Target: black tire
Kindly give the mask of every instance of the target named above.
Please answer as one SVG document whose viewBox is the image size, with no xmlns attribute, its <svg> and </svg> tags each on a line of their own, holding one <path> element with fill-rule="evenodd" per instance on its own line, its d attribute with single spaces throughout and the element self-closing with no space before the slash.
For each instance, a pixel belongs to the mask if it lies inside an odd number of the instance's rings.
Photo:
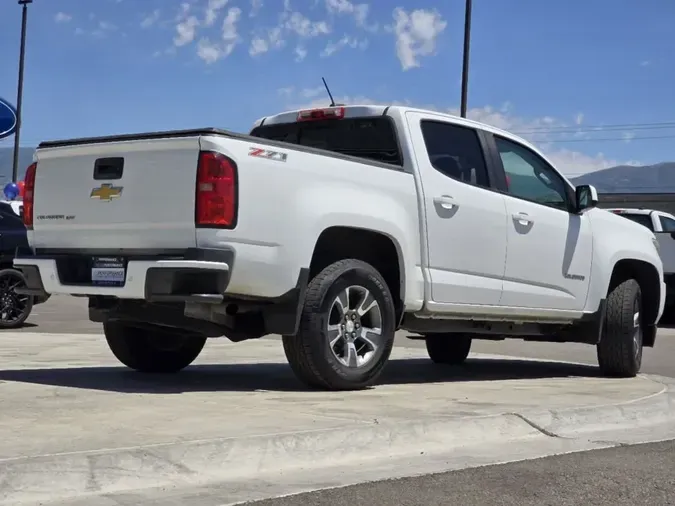
<svg viewBox="0 0 675 506">
<path fill-rule="evenodd" d="M 298 379 L 308 386 L 331 390 L 353 390 L 362 389 L 373 384 L 381 374 L 389 358 L 394 342 L 396 323 L 395 308 L 389 288 L 380 273 L 368 263 L 354 259 L 346 259 L 331 264 L 314 277 L 309 284 L 305 300 L 298 332 L 296 336 L 283 336 L 283 347 L 290 366 Z M 366 341 L 360 346 L 360 337 L 353 341 L 353 349 L 361 346 L 360 350 L 373 349 L 366 364 L 348 366 L 340 360 L 338 348 L 342 345 L 342 352 L 346 353 L 349 338 L 330 336 L 328 327 L 336 316 L 341 316 L 335 305 L 337 297 L 349 289 L 354 291 L 354 297 L 366 297 L 366 289 L 376 302 L 380 332 L 379 337 L 372 340 L 378 344 L 376 349 L 369 346 Z M 366 321 L 368 313 L 364 313 L 359 328 L 363 330 L 371 325 Z M 329 339 L 336 338 L 336 345 L 331 347 Z M 342 326 L 340 317 L 337 326 Z M 363 303 L 354 302 L 355 306 Z"/>
<path fill-rule="evenodd" d="M 154 329 L 135 327 L 125 323 L 116 321 L 104 323 L 103 328 L 108 345 L 115 356 L 122 364 L 137 371 L 147 373 L 175 373 L 190 365 L 199 355 L 205 345 L 206 337 L 198 335 L 182 335 L 159 328 Z"/>
<path fill-rule="evenodd" d="M 17 294 L 13 289 L 19 286 L 24 286 L 26 282 L 23 273 L 15 269 L 9 268 L 0 270 L 0 307 L 0 329 L 14 329 L 22 326 L 32 312 L 34 301 L 32 296 Z M 4 310 L 7 306 L 7 311 Z"/>
<path fill-rule="evenodd" d="M 601 339 L 597 346 L 597 356 L 601 373 L 606 376 L 617 377 L 635 377 L 641 368 L 643 349 L 643 326 L 641 318 L 642 303 L 640 286 L 635 279 L 629 279 L 616 286 L 608 295 L 605 320 Z"/>
<path fill-rule="evenodd" d="M 470 336 L 464 334 L 446 333 L 430 334 L 425 336 L 426 348 L 430 359 L 435 363 L 439 364 L 458 365 L 463 363 L 468 356 L 471 348 L 472 340 Z"/>
</svg>

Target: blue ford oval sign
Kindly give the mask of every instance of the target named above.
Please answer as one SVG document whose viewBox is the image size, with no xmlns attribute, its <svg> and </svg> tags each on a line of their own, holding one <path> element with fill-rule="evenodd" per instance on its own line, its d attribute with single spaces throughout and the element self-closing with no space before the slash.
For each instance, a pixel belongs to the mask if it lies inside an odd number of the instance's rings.
<svg viewBox="0 0 675 506">
<path fill-rule="evenodd" d="M 15 132 L 17 125 L 17 112 L 11 104 L 0 97 L 0 139 L 6 138 Z"/>
</svg>

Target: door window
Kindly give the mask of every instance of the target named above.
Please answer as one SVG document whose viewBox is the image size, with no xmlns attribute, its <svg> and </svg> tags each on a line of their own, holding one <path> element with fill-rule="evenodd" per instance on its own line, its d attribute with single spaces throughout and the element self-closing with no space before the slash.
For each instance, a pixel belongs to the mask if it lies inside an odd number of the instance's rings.
<svg viewBox="0 0 675 506">
<path fill-rule="evenodd" d="M 570 207 L 570 202 L 567 185 L 564 180 L 545 160 L 529 149 L 519 144 L 494 135 L 495 140 L 507 178 L 508 194 L 543 205 L 569 211 Z"/>
<path fill-rule="evenodd" d="M 473 129 L 439 121 L 423 120 L 420 124 L 429 159 L 433 167 L 444 175 L 459 181 L 481 187 L 489 187 L 489 180 L 483 152 L 477 132 Z"/>
</svg>

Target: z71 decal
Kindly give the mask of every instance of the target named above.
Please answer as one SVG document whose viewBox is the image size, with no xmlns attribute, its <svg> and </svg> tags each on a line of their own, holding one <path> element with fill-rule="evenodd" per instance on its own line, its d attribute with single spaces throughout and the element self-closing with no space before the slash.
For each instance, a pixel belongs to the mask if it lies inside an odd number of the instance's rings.
<svg viewBox="0 0 675 506">
<path fill-rule="evenodd" d="M 278 152 L 262 148 L 250 147 L 249 150 L 249 156 L 264 158 L 270 160 L 282 162 L 287 162 L 287 153 Z"/>
</svg>

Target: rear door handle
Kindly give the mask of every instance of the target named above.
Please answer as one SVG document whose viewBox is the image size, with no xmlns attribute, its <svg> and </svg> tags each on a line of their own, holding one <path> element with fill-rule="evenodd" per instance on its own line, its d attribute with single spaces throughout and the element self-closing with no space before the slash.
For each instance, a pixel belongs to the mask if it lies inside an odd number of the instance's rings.
<svg viewBox="0 0 675 506">
<path fill-rule="evenodd" d="M 441 195 L 443 196 L 438 196 L 433 199 L 434 203 L 437 204 L 444 209 L 449 210 L 459 207 L 458 205 L 452 197 L 447 195 Z"/>
<path fill-rule="evenodd" d="M 532 224 L 533 222 L 532 218 L 526 213 L 523 212 L 520 212 L 512 214 L 512 218 L 517 222 L 522 225 L 525 226 Z"/>
</svg>

